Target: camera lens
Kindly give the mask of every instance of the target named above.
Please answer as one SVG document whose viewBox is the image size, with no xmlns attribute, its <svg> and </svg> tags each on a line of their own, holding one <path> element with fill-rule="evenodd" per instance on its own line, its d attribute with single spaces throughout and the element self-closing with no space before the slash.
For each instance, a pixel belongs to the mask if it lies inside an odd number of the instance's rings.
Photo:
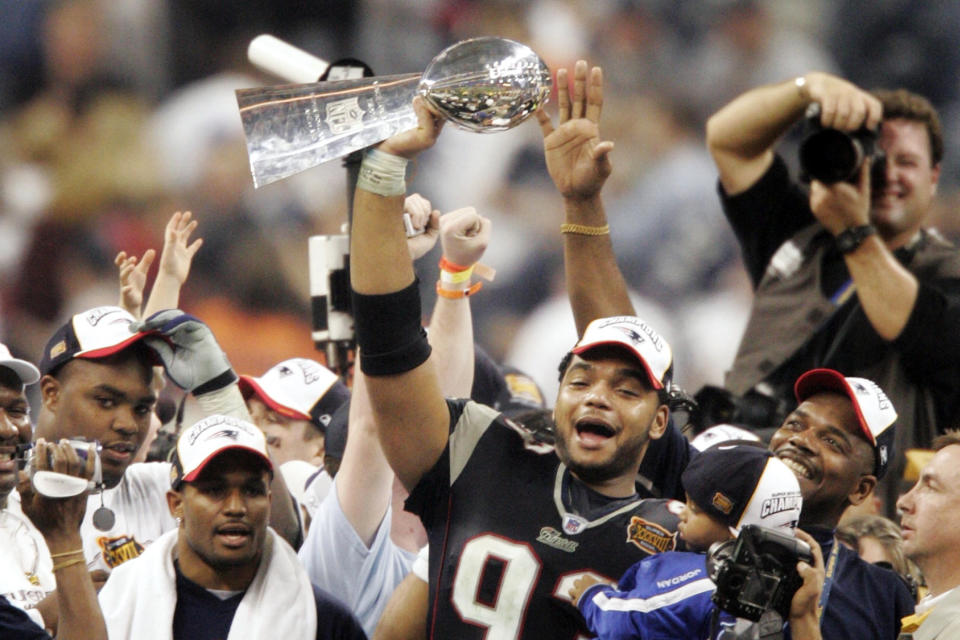
<svg viewBox="0 0 960 640">
<path fill-rule="evenodd" d="M 833 129 L 823 129 L 804 140 L 800 147 L 799 154 L 801 167 L 806 175 L 826 184 L 831 184 L 851 178 L 860 166 L 864 158 L 863 148 L 859 141 L 844 132 Z"/>
</svg>

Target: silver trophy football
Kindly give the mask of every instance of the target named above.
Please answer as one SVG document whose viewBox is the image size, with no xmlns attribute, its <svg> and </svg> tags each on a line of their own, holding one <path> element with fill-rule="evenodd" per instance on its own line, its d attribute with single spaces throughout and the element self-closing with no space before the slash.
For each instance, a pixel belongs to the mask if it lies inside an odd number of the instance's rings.
<svg viewBox="0 0 960 640">
<path fill-rule="evenodd" d="M 504 38 L 482 37 L 459 42 L 447 48 L 434 58 L 423 73 L 358 78 L 240 90 L 236 92 L 255 187 L 260 187 L 377 143 L 399 132 L 414 128 L 417 123 L 411 100 L 421 94 L 436 111 L 461 128 L 484 133 L 506 130 L 520 123 L 536 111 L 548 99 L 552 83 L 549 69 L 541 58 L 527 46 Z"/>
</svg>

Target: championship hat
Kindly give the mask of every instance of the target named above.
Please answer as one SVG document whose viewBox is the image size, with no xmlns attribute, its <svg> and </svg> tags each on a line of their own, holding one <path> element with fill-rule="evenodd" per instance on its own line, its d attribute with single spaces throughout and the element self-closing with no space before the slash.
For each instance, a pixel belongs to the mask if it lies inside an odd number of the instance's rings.
<svg viewBox="0 0 960 640">
<path fill-rule="evenodd" d="M 23 385 L 29 385 L 38 381 L 40 377 L 40 373 L 36 366 L 25 360 L 14 358 L 6 345 L 0 342 L 0 367 L 5 367 L 11 369 L 18 377 Z"/>
<path fill-rule="evenodd" d="M 874 474 L 878 479 L 883 476 L 894 454 L 895 424 L 897 416 L 894 406 L 882 389 L 871 380 L 855 377 L 845 377 L 835 370 L 822 368 L 807 371 L 798 378 L 794 388 L 797 401 L 802 402 L 814 394 L 824 391 L 833 391 L 845 395 L 852 401 L 863 436 L 873 448 L 875 461 Z"/>
<path fill-rule="evenodd" d="M 798 480 L 792 471 L 760 443 L 738 441 L 720 442 L 693 457 L 681 476 L 682 485 L 692 501 L 704 512 L 727 525 L 735 536 L 744 525 L 755 525 L 792 533 L 799 519 L 802 501 Z"/>
<path fill-rule="evenodd" d="M 69 321 L 57 329 L 44 348 L 39 369 L 44 375 L 49 374 L 67 362 L 75 358 L 94 359 L 106 357 L 121 351 L 153 332 L 133 332 L 130 327 L 136 320 L 129 312 L 117 306 L 101 306 L 73 315 Z"/>
<path fill-rule="evenodd" d="M 219 415 L 212 415 L 197 422 L 183 432 L 178 439 L 171 461 L 171 487 L 177 490 L 183 482 L 190 482 L 196 479 L 206 465 L 220 454 L 229 450 L 244 450 L 252 452 L 261 458 L 266 467 L 272 471 L 273 467 L 268 454 L 265 436 L 259 428 L 249 422 L 231 416 Z"/>
<path fill-rule="evenodd" d="M 311 421 L 324 432 L 336 409 L 349 399 L 350 391 L 335 373 L 316 361 L 304 358 L 292 358 L 276 364 L 260 377 L 240 376 L 239 385 L 245 399 L 255 395 L 274 411 L 288 418 Z"/>
<path fill-rule="evenodd" d="M 670 345 L 647 323 L 635 316 L 618 316 L 596 319 L 588 325 L 581 338 L 571 351 L 579 356 L 600 346 L 617 346 L 624 347 L 638 358 L 643 365 L 653 387 L 658 390 L 664 388 L 669 384 L 672 373 L 673 356 Z"/>
</svg>

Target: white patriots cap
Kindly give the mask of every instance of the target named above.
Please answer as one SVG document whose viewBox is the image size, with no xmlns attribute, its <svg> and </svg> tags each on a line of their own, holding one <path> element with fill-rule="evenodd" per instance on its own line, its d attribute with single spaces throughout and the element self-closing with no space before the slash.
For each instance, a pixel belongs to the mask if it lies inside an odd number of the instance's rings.
<svg viewBox="0 0 960 640">
<path fill-rule="evenodd" d="M 874 382 L 866 378 L 848 377 L 832 369 L 821 368 L 807 371 L 798 378 L 794 388 L 797 401 L 802 402 L 816 393 L 824 391 L 833 391 L 845 395 L 852 401 L 862 433 L 874 449 L 875 459 L 874 473 L 878 479 L 883 476 L 893 455 L 894 437 L 894 424 L 898 416 L 893 404 L 882 389 Z"/>
<path fill-rule="evenodd" d="M 13 357 L 8 347 L 4 344 L 0 342 L 0 367 L 5 367 L 11 369 L 19 378 L 22 385 L 29 385 L 38 381 L 40 377 L 40 373 L 36 366 L 27 361 Z"/>
<path fill-rule="evenodd" d="M 254 394 L 273 410 L 289 418 L 312 421 L 324 430 L 337 408 L 349 399 L 349 389 L 335 373 L 320 363 L 306 358 L 292 358 L 276 364 L 260 377 L 240 376 L 239 385 L 245 399 Z"/>
<path fill-rule="evenodd" d="M 118 306 L 101 306 L 76 314 L 56 331 L 45 347 L 40 364 L 40 369 L 44 374 L 48 374 L 63 364 L 75 358 L 97 359 L 109 356 L 122 350 L 146 336 L 156 332 L 133 332 L 130 327 L 136 320 L 129 312 Z"/>
<path fill-rule="evenodd" d="M 581 338 L 572 350 L 574 354 L 580 355 L 592 349 L 603 346 L 619 346 L 624 347 L 635 355 L 643 365 L 654 389 L 663 389 L 670 381 L 673 361 L 672 350 L 668 342 L 647 323 L 635 316 L 617 316 L 595 319 L 588 325 Z"/>
<path fill-rule="evenodd" d="M 190 482 L 196 479 L 206 465 L 222 453 L 229 450 L 244 450 L 252 452 L 262 459 L 267 469 L 273 469 L 263 432 L 253 424 L 235 417 L 222 415 L 211 415 L 197 422 L 183 432 L 178 439 L 172 459 L 171 485 L 175 490 L 184 482 Z"/>
</svg>

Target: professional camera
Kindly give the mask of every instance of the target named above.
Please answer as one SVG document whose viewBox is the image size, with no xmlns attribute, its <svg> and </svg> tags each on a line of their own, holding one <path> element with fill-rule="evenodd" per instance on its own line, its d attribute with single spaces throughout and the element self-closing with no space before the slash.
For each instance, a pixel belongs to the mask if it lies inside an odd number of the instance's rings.
<svg viewBox="0 0 960 640">
<path fill-rule="evenodd" d="M 704 385 L 694 396 L 696 409 L 691 415 L 690 421 L 695 429 L 695 433 L 699 433 L 714 425 L 721 424 L 729 424 L 743 427 L 761 434 L 774 430 L 778 427 L 788 412 L 784 402 L 778 398 L 753 391 L 741 396 L 737 395 L 726 389 L 711 385 Z"/>
<path fill-rule="evenodd" d="M 822 126 L 820 122 L 820 103 L 811 103 L 805 114 L 807 132 L 799 147 L 799 156 L 802 178 L 809 182 L 812 178 L 829 185 L 842 181 L 856 183 L 860 169 L 864 162 L 870 162 L 871 180 L 871 188 L 875 190 L 882 188 L 885 182 L 886 155 L 878 144 L 878 132 L 864 127 L 850 133 Z"/>
<path fill-rule="evenodd" d="M 97 489 L 103 486 L 100 456 L 101 446 L 97 441 L 90 442 L 80 438 L 75 438 L 67 441 L 75 450 L 80 459 L 86 461 L 89 453 L 90 445 L 94 444 L 95 465 L 93 478 L 89 480 L 49 470 L 36 470 L 34 463 L 36 449 L 31 445 L 18 445 L 18 452 L 20 463 L 30 476 L 33 486 L 38 493 L 50 498 L 63 498 L 76 496 L 85 491 Z M 51 465 L 53 460 L 48 460 Z"/>
<path fill-rule="evenodd" d="M 813 564 L 813 554 L 808 544 L 792 536 L 770 529 L 753 525 L 745 525 L 737 538 L 712 545 L 707 554 L 707 572 L 717 588 L 712 597 L 718 607 L 737 617 L 759 621 L 764 612 L 769 610 L 776 611 L 784 620 L 788 618 L 792 597 L 803 582 L 796 569 L 797 562 L 801 560 Z"/>
</svg>

